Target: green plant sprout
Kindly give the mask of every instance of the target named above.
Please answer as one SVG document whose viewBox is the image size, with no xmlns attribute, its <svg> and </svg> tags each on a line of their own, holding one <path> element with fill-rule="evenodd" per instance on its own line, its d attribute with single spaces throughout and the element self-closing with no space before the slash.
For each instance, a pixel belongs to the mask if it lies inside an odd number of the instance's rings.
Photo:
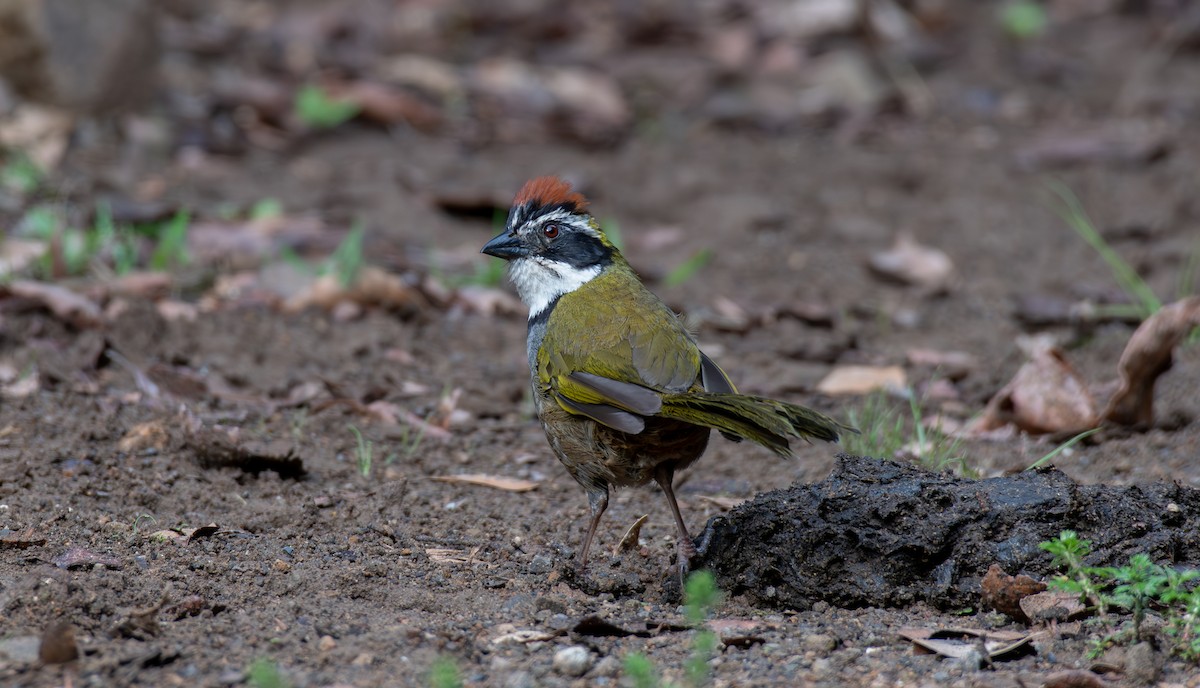
<svg viewBox="0 0 1200 688">
<path fill-rule="evenodd" d="M 187 247 L 187 235 L 190 225 L 190 214 L 182 209 L 163 225 L 152 227 L 151 231 L 155 233 L 157 238 L 156 244 L 150 258 L 150 267 L 154 270 L 171 270 L 187 264 L 188 260 Z"/>
<path fill-rule="evenodd" d="M 355 425 L 352 424 L 347 426 L 354 435 L 356 439 L 355 459 L 360 474 L 365 478 L 369 477 L 371 470 L 373 459 L 373 442 L 367 440 L 362 433 Z"/>
<path fill-rule="evenodd" d="M 1091 247 L 1098 253 L 1108 266 L 1119 285 L 1136 303 L 1132 306 L 1108 306 L 1101 311 L 1116 316 L 1132 315 L 1144 320 L 1161 309 L 1162 303 L 1143 279 L 1105 240 L 1087 215 L 1076 195 L 1063 182 L 1051 181 L 1050 188 L 1060 202 L 1060 207 L 1056 209 L 1061 218 Z"/>
<path fill-rule="evenodd" d="M 1048 17 L 1045 9 L 1040 3 L 1033 0 L 1009 0 L 999 9 L 999 20 L 1003 28 L 1010 36 L 1022 40 L 1034 38 L 1044 33 L 1048 24 Z"/>
<path fill-rule="evenodd" d="M 860 434 L 847 433 L 841 440 L 846 452 L 862 456 L 872 456 L 891 459 L 903 455 L 910 446 L 914 446 L 920 465 L 939 471 L 957 463 L 962 474 L 972 473 L 960 451 L 961 439 L 947 435 L 937 427 L 926 429 L 920 400 L 911 388 L 906 388 L 904 393 L 909 405 L 907 418 L 896 410 L 884 391 L 876 391 L 867 396 L 858 407 L 852 407 L 847 412 L 849 423 L 860 430 Z M 907 433 L 911 423 L 912 437 Z"/>
<path fill-rule="evenodd" d="M 363 255 L 363 241 L 366 230 L 360 221 L 356 221 L 349 232 L 330 256 L 322 272 L 334 274 L 342 288 L 350 288 L 357 280 L 365 263 Z"/>
<path fill-rule="evenodd" d="M 1146 553 L 1138 553 L 1131 556 L 1127 565 L 1119 567 L 1096 567 L 1087 565 L 1083 560 L 1091 551 L 1091 543 L 1079 537 L 1074 531 L 1063 530 L 1055 540 L 1040 543 L 1039 547 L 1053 555 L 1053 564 L 1066 570 L 1048 583 L 1051 588 L 1079 595 L 1081 602 L 1094 605 L 1104 623 L 1108 623 L 1107 614 L 1112 607 L 1128 610 L 1131 614 L 1130 624 L 1094 641 L 1088 654 L 1094 657 L 1109 646 L 1148 639 L 1145 625 L 1146 613 L 1153 609 L 1161 612 L 1167 621 L 1163 631 L 1173 642 L 1170 651 L 1189 661 L 1200 661 L 1200 589 L 1188 586 L 1200 577 L 1200 569 L 1179 570 L 1154 563 Z"/>
<path fill-rule="evenodd" d="M 703 627 L 713 607 L 720 603 L 721 594 L 711 573 L 707 571 L 697 571 L 690 575 L 684 585 L 684 613 L 689 625 L 693 627 L 692 648 L 683 668 L 687 684 L 693 688 L 699 688 L 709 683 L 710 671 L 709 662 L 718 646 L 719 638 L 713 631 Z M 651 660 L 641 653 L 631 653 L 625 657 L 623 664 L 625 674 L 636 688 L 656 688 L 672 685 L 662 683 L 659 673 Z"/>
<path fill-rule="evenodd" d="M 1068 440 L 1060 444 L 1052 450 L 1028 466 L 1026 470 L 1033 470 L 1051 461 L 1061 453 L 1069 449 L 1082 440 L 1098 432 L 1101 428 L 1097 427 L 1081 432 Z"/>
<path fill-rule="evenodd" d="M 430 688 L 462 688 L 463 684 L 457 664 L 452 658 L 443 656 L 436 659 L 430 668 L 429 681 Z"/>
<path fill-rule="evenodd" d="M 247 670 L 247 682 L 255 688 L 290 688 L 291 684 L 284 677 L 277 664 L 266 658 L 259 658 L 254 661 Z"/>
<path fill-rule="evenodd" d="M 0 169 L 0 186 L 23 196 L 31 194 L 38 189 L 44 178 L 44 174 L 28 155 L 21 151 L 10 151 Z"/>
<path fill-rule="evenodd" d="M 329 129 L 344 123 L 357 115 L 361 108 L 355 103 L 331 97 L 326 90 L 316 84 L 308 84 L 297 90 L 293 108 L 296 116 L 304 125 L 317 129 Z"/>
<path fill-rule="evenodd" d="M 664 277 L 663 282 L 666 287 L 675 287 L 683 285 L 693 278 L 706 266 L 710 263 L 715 254 L 709 249 L 701 249 L 673 269 Z"/>
</svg>

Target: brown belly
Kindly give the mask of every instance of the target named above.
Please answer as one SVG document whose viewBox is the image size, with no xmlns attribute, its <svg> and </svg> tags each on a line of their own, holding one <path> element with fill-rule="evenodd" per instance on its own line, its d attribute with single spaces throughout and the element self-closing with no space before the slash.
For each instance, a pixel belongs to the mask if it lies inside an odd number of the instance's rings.
<svg viewBox="0 0 1200 688">
<path fill-rule="evenodd" d="M 635 435 L 614 430 L 585 417 L 569 414 L 552 400 L 538 399 L 539 416 L 552 449 L 573 477 L 588 490 L 612 486 L 638 486 L 652 480 L 654 467 L 669 462 L 678 470 L 689 465 L 701 456 L 707 445 L 711 431 L 707 428 L 675 420 L 653 417 L 647 418 L 644 431 Z"/>
</svg>

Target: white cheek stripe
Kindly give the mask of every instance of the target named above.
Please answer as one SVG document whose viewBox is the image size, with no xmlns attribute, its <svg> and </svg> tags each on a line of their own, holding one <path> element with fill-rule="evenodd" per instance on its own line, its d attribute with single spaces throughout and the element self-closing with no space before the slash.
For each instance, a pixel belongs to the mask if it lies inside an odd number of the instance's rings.
<svg viewBox="0 0 1200 688">
<path fill-rule="evenodd" d="M 593 279 L 601 273 L 601 267 L 597 265 L 584 268 L 577 268 L 565 263 L 540 257 L 528 257 L 514 261 L 511 265 L 510 277 L 515 285 L 522 300 L 529 307 L 529 318 L 535 317 L 562 295 L 573 291 Z"/>
</svg>

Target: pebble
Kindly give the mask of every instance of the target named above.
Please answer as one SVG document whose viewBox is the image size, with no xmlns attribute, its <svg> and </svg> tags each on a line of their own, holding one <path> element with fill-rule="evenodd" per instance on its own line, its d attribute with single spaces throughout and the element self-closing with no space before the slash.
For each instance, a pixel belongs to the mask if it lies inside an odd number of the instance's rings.
<svg viewBox="0 0 1200 688">
<path fill-rule="evenodd" d="M 572 677 L 579 677 L 586 673 L 592 664 L 592 657 L 590 651 L 585 647 L 577 645 L 563 648 L 556 652 L 553 659 L 553 667 L 560 674 Z"/>
<path fill-rule="evenodd" d="M 619 675 L 622 670 L 622 663 L 616 656 L 609 655 L 602 658 L 596 665 L 593 674 L 597 677 L 615 677 Z"/>
<path fill-rule="evenodd" d="M 543 574 L 549 572 L 553 567 L 552 559 L 545 555 L 535 555 L 528 566 L 528 571 L 533 574 Z"/>
<path fill-rule="evenodd" d="M 328 635 L 322 635 L 318 642 L 318 647 L 320 651 L 327 652 L 337 647 L 337 641 L 332 637 Z"/>
<path fill-rule="evenodd" d="M 802 646 L 805 650 L 820 653 L 827 653 L 833 651 L 837 644 L 837 639 L 827 634 L 813 634 L 805 636 L 802 642 Z"/>
</svg>

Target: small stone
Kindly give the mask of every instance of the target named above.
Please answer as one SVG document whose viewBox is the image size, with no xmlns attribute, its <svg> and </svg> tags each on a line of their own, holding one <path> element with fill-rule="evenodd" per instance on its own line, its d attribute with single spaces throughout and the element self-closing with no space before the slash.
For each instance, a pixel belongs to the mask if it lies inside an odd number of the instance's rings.
<svg viewBox="0 0 1200 688">
<path fill-rule="evenodd" d="M 1163 658 L 1149 642 L 1140 642 L 1132 647 L 1126 652 L 1125 665 L 1126 677 L 1132 685 L 1152 685 L 1156 683 L 1162 671 Z"/>
<path fill-rule="evenodd" d="M 533 574 L 543 574 L 549 572 L 553 567 L 553 563 L 549 556 L 539 554 L 532 559 L 528 567 L 528 571 Z"/>
<path fill-rule="evenodd" d="M 622 672 L 622 663 L 617 657 L 609 655 L 602 658 L 595 666 L 593 673 L 596 677 L 616 677 Z"/>
<path fill-rule="evenodd" d="M 337 643 L 335 639 L 328 635 L 322 635 L 318 642 L 318 648 L 323 652 L 327 652 L 337 647 Z"/>
<path fill-rule="evenodd" d="M 564 676 L 579 677 L 586 673 L 592 664 L 592 656 L 589 650 L 582 646 L 576 645 L 563 648 L 556 652 L 553 659 L 553 666 L 556 671 Z"/>
<path fill-rule="evenodd" d="M 805 637 L 802 642 L 802 646 L 805 650 L 821 654 L 826 654 L 833 651 L 837 645 L 837 639 L 827 634 L 812 634 Z"/>
</svg>

